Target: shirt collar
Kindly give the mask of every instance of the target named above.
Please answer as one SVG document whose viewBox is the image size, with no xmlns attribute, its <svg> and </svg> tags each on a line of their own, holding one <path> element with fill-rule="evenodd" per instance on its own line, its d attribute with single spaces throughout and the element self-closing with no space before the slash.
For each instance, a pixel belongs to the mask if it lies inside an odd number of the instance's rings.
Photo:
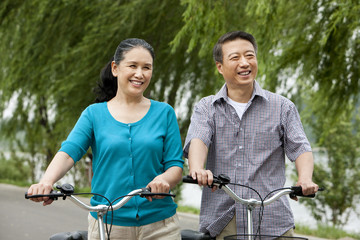
<svg viewBox="0 0 360 240">
<path fill-rule="evenodd" d="M 266 96 L 265 92 L 260 86 L 256 80 L 254 82 L 254 88 L 251 99 L 248 101 L 250 102 L 257 96 L 264 98 L 265 100 L 269 101 L 268 97 Z M 228 100 L 226 82 L 215 96 L 213 99 L 212 104 L 213 104 L 218 101 L 219 101 L 222 99 L 226 101 Z"/>
</svg>

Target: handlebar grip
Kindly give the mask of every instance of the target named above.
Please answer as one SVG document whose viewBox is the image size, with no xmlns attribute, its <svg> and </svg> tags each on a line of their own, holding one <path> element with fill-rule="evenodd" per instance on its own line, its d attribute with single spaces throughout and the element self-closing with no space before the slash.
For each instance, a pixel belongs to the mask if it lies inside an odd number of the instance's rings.
<svg viewBox="0 0 360 240">
<path fill-rule="evenodd" d="M 196 178 L 195 181 L 191 176 L 187 175 L 188 176 L 184 176 L 182 179 L 182 181 L 186 183 L 197 184 L 198 183 Z"/>
<path fill-rule="evenodd" d="M 27 192 L 25 194 L 25 199 L 35 198 L 48 197 L 53 200 L 57 200 L 59 196 L 60 197 L 64 197 L 64 194 L 63 193 L 53 192 L 55 193 L 44 194 L 30 195 L 29 196 Z"/>
<path fill-rule="evenodd" d="M 291 189 L 294 192 L 290 193 L 290 197 L 293 197 L 298 196 L 303 197 L 314 198 L 316 194 L 304 195 L 302 192 L 302 187 L 300 186 L 292 186 Z M 324 188 L 319 188 L 318 191 L 324 191 Z"/>
<path fill-rule="evenodd" d="M 315 194 L 307 195 L 303 195 L 302 191 L 302 187 L 300 186 L 293 186 L 291 187 L 292 193 L 290 193 L 290 197 L 293 197 L 298 196 L 303 197 L 314 198 L 315 196 Z"/>
<path fill-rule="evenodd" d="M 227 175 L 221 174 L 218 176 L 213 175 L 213 184 L 207 186 L 211 188 L 214 186 L 214 185 L 222 187 L 222 186 L 227 184 L 230 183 L 230 179 Z M 191 176 L 187 175 L 188 176 L 184 176 L 182 180 L 184 181 L 182 182 L 194 184 L 198 184 L 198 183 L 197 179 L 194 180 Z"/>
<path fill-rule="evenodd" d="M 151 192 L 151 188 L 142 188 L 142 192 L 140 193 L 140 197 L 153 196 L 169 196 L 173 197 L 177 196 L 175 194 L 167 193 L 153 193 Z"/>
</svg>

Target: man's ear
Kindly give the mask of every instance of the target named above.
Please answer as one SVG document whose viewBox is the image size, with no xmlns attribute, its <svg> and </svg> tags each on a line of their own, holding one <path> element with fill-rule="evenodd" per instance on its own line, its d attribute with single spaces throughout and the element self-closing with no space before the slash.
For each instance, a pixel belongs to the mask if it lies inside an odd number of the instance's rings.
<svg viewBox="0 0 360 240">
<path fill-rule="evenodd" d="M 219 73 L 222 74 L 223 74 L 222 67 L 222 63 L 218 62 L 216 62 L 216 66 L 217 68 Z"/>
<path fill-rule="evenodd" d="M 114 77 L 117 77 L 118 73 L 118 67 L 115 62 L 116 61 L 112 61 L 111 66 L 111 70 Z"/>
</svg>

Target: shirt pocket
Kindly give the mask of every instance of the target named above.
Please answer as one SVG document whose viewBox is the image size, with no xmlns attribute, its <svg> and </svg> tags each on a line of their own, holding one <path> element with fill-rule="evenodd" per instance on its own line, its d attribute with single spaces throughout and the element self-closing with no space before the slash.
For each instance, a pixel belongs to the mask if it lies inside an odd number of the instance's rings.
<svg viewBox="0 0 360 240">
<path fill-rule="evenodd" d="M 250 149 L 252 150 L 250 156 L 251 156 L 251 160 L 250 161 L 252 165 L 262 165 L 271 160 L 275 153 L 276 152 L 282 147 L 282 142 L 278 132 L 260 132 L 256 133 L 253 139 L 252 146 Z"/>
<path fill-rule="evenodd" d="M 273 150 L 273 149 L 278 147 L 281 146 L 282 142 L 281 143 L 280 137 L 278 132 L 257 132 L 254 137 L 253 146 L 254 150 Z"/>
</svg>

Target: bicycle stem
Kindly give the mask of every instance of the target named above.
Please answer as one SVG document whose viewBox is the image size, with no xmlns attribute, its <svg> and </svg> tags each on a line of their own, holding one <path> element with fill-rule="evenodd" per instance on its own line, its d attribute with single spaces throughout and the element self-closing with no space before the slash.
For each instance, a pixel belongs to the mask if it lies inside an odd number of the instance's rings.
<svg viewBox="0 0 360 240">
<path fill-rule="evenodd" d="M 138 189 L 133 191 L 128 194 L 129 196 L 124 197 L 122 200 L 117 203 L 111 208 L 108 207 L 110 206 L 104 205 L 90 206 L 84 203 L 74 196 L 72 195 L 68 196 L 69 199 L 77 205 L 82 208 L 89 211 L 96 212 L 97 212 L 97 217 L 99 230 L 100 240 L 105 240 L 105 230 L 104 226 L 105 224 L 103 218 L 107 211 L 110 210 L 114 211 L 120 208 L 128 202 L 134 195 L 138 195 L 143 192 L 143 189 Z"/>
<path fill-rule="evenodd" d="M 282 196 L 288 194 L 290 194 L 292 190 L 290 189 L 285 189 L 275 194 L 270 198 L 268 200 L 262 201 L 254 199 L 250 199 L 246 200 L 239 197 L 226 185 L 224 185 L 220 187 L 223 190 L 233 199 L 237 202 L 239 202 L 244 205 L 246 205 L 247 211 L 247 228 L 249 236 L 248 235 L 248 240 L 252 240 L 254 239 L 253 230 L 253 225 L 252 214 L 255 207 L 260 206 L 265 206 L 270 204 L 278 199 Z"/>
</svg>

